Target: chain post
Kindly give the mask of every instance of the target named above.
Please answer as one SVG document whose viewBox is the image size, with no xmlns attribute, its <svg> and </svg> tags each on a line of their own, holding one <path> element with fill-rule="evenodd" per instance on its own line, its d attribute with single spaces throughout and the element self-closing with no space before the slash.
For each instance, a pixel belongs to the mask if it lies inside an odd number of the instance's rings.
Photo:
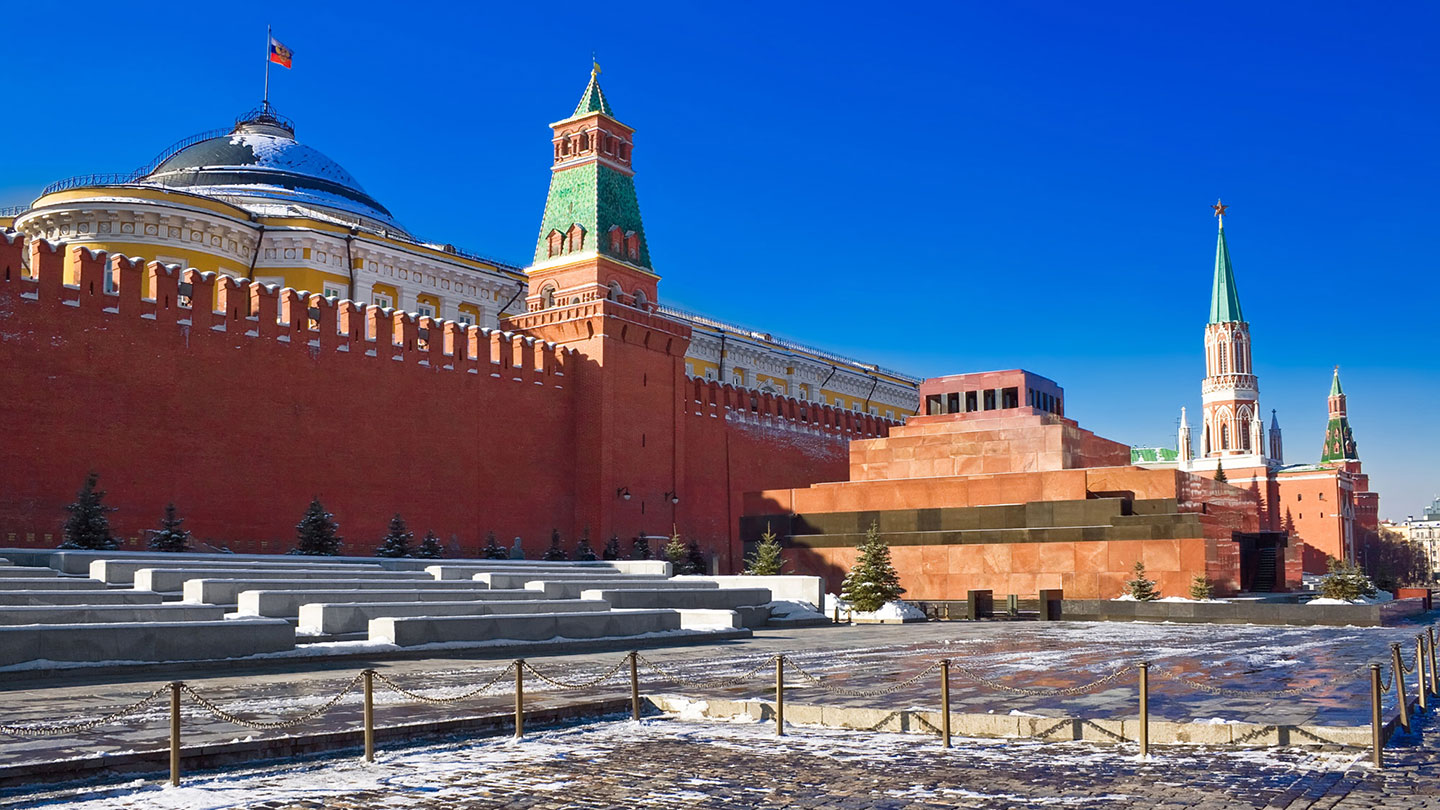
<svg viewBox="0 0 1440 810">
<path fill-rule="evenodd" d="M 630 683 L 631 687 L 632 720 L 639 721 L 641 718 L 641 710 L 638 671 L 638 651 L 632 651 L 629 655 Z"/>
<path fill-rule="evenodd" d="M 1392 659 L 1392 664 L 1398 703 L 1400 723 L 1405 732 L 1410 732 L 1411 728 L 1409 713 L 1405 692 L 1405 684 L 1404 679 L 1405 673 L 1400 651 L 1400 643 L 1391 643 Z"/>
<path fill-rule="evenodd" d="M 181 682 L 177 681 L 170 684 L 170 785 L 179 787 L 181 777 L 181 761 L 180 757 L 181 749 L 180 735 L 181 731 Z"/>
<path fill-rule="evenodd" d="M 943 659 L 940 663 L 941 675 L 941 725 L 942 747 L 947 749 L 951 748 L 951 712 L 949 682 L 950 659 Z"/>
<path fill-rule="evenodd" d="M 840 606 L 838 602 L 834 604 L 833 613 L 833 623 L 837 625 L 841 623 L 840 620 Z"/>
<path fill-rule="evenodd" d="M 1429 645 L 1430 683 L 1433 695 L 1440 696 L 1440 683 L 1437 683 L 1437 665 L 1436 644 L 1434 626 L 1427 627 L 1427 633 Z"/>
<path fill-rule="evenodd" d="M 1143 661 L 1138 664 L 1139 674 L 1139 728 L 1138 735 L 1141 759 L 1148 758 L 1149 685 L 1148 672 L 1149 662 Z"/>
<path fill-rule="evenodd" d="M 784 736 L 784 731 L 784 655 L 776 655 L 775 660 L 775 700 L 776 736 Z"/>
<path fill-rule="evenodd" d="M 1422 713 L 1427 711 L 1429 687 L 1426 678 L 1426 667 L 1423 635 L 1416 635 L 1416 663 L 1418 706 Z"/>
<path fill-rule="evenodd" d="M 362 673 L 364 678 L 363 713 L 364 735 L 364 757 L 366 762 L 374 762 L 374 723 L 373 684 L 374 670 L 368 669 Z"/>
<path fill-rule="evenodd" d="M 1383 760 L 1382 751 L 1383 747 L 1382 708 L 1381 664 L 1371 662 L 1370 666 L 1371 684 L 1371 715 L 1372 737 L 1372 764 L 1377 768 L 1383 767 Z"/>
<path fill-rule="evenodd" d="M 513 664 L 515 671 L 515 699 L 514 703 L 515 721 L 515 735 L 516 739 L 523 737 L 524 729 L 524 659 L 516 659 Z"/>
</svg>

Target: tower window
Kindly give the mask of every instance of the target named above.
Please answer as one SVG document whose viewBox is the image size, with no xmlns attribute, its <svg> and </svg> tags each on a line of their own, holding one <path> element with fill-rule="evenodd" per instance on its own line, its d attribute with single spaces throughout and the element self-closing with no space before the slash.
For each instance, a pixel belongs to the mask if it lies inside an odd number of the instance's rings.
<svg viewBox="0 0 1440 810">
<path fill-rule="evenodd" d="M 625 240 L 625 252 L 629 259 L 636 260 L 639 258 L 639 238 L 637 233 L 633 231 L 627 231 L 624 236 Z"/>
<path fill-rule="evenodd" d="M 547 236 L 547 248 L 548 256 L 552 257 L 560 255 L 564 252 L 564 234 L 557 229 L 553 229 Z"/>
<path fill-rule="evenodd" d="M 623 255 L 624 245 L 624 232 L 617 226 L 611 226 L 608 232 L 609 233 L 610 251 L 613 254 L 618 256 Z"/>
<path fill-rule="evenodd" d="M 1218 370 L 1219 375 L 1228 373 L 1228 362 L 1227 345 L 1221 344 L 1218 348 L 1218 359 L 1219 357 Z"/>
<path fill-rule="evenodd" d="M 555 307 L 555 291 L 553 287 L 546 286 L 541 292 L 541 299 L 540 303 L 542 309 L 547 309 Z"/>
<path fill-rule="evenodd" d="M 1221 427 L 1221 449 L 1226 450 L 1230 449 L 1230 438 L 1229 425 L 1224 423 Z"/>
</svg>

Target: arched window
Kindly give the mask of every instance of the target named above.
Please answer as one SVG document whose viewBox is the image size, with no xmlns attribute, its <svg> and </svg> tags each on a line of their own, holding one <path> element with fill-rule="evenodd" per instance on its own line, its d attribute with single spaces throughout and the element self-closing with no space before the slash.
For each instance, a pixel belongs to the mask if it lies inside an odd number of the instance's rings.
<svg viewBox="0 0 1440 810">
<path fill-rule="evenodd" d="M 635 306 L 642 309 L 647 307 L 648 303 L 648 299 L 643 289 L 636 289 L 634 293 L 634 300 Z"/>
<path fill-rule="evenodd" d="M 1221 449 L 1226 450 L 1230 449 L 1230 435 L 1228 423 L 1221 425 Z"/>
<path fill-rule="evenodd" d="M 579 140 L 579 151 L 582 153 L 589 150 L 589 135 L 586 133 L 581 133 Z"/>
<path fill-rule="evenodd" d="M 1242 417 L 1239 421 L 1240 444 L 1242 449 L 1248 451 L 1251 449 L 1251 420 L 1247 417 Z"/>
<path fill-rule="evenodd" d="M 623 291 L 619 283 L 612 281 L 608 286 L 607 299 L 613 301 L 620 301 L 623 295 Z"/>
<path fill-rule="evenodd" d="M 548 286 L 542 289 L 540 297 L 541 299 L 540 303 L 542 309 L 547 309 L 555 307 L 555 288 Z"/>
<path fill-rule="evenodd" d="M 1228 359 L 1227 346 L 1222 342 L 1218 348 L 1218 373 L 1222 375 L 1228 373 Z"/>
</svg>

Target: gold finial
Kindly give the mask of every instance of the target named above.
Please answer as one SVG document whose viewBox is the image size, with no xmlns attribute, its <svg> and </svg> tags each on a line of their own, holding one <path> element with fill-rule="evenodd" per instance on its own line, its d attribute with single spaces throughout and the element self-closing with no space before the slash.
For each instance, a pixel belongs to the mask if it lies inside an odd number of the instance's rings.
<svg viewBox="0 0 1440 810">
<path fill-rule="evenodd" d="M 1223 218 L 1229 206 L 1225 205 L 1217 197 L 1217 203 L 1211 206 L 1215 213 L 1214 215 L 1219 219 L 1221 228 L 1223 228 Z"/>
<path fill-rule="evenodd" d="M 597 76 L 602 72 L 597 60 L 596 53 L 592 49 L 592 79 Z"/>
</svg>

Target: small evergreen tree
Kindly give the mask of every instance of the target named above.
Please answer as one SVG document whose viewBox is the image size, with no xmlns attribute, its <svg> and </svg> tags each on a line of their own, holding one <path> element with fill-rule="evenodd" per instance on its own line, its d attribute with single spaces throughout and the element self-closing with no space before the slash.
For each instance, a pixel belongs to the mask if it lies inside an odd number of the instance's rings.
<svg viewBox="0 0 1440 810">
<path fill-rule="evenodd" d="M 338 534 L 338 524 L 334 522 L 332 513 L 327 512 L 318 498 L 313 498 L 302 520 L 297 526 L 297 546 L 289 553 L 295 555 L 318 556 L 338 556 L 342 539 Z"/>
<path fill-rule="evenodd" d="M 440 559 L 444 557 L 445 552 L 445 548 L 434 531 L 428 531 L 422 541 L 419 547 L 414 551 L 413 557 L 428 559 Z"/>
<path fill-rule="evenodd" d="M 594 550 L 591 546 L 589 538 L 589 530 L 587 527 L 583 532 L 576 549 L 575 558 L 578 561 L 597 561 L 597 556 Z"/>
<path fill-rule="evenodd" d="M 878 531 L 878 525 L 872 521 L 863 543 L 859 546 L 857 559 L 842 583 L 841 596 L 857 612 L 873 612 L 899 597 L 905 590 L 900 586 L 898 574 L 893 565 L 888 545 Z"/>
<path fill-rule="evenodd" d="M 1376 593 L 1376 589 L 1359 566 L 1331 558 L 1327 562 L 1328 573 L 1320 582 L 1320 593 L 1323 598 L 1351 601 L 1364 597 L 1373 597 Z"/>
<path fill-rule="evenodd" d="M 481 558 L 495 560 L 504 559 L 508 559 L 509 554 L 507 549 L 499 544 L 493 530 L 486 533 L 486 541 L 481 550 Z"/>
<path fill-rule="evenodd" d="M 686 547 L 676 529 L 672 525 L 672 534 L 663 549 L 663 558 L 671 564 L 676 575 L 688 573 L 685 569 L 686 565 Z"/>
<path fill-rule="evenodd" d="M 387 534 L 375 552 L 375 556 L 390 558 L 412 557 L 414 534 L 408 530 L 405 522 L 400 514 L 396 513 L 390 521 Z"/>
<path fill-rule="evenodd" d="M 118 548 L 118 541 L 111 536 L 107 514 L 116 510 L 103 504 L 105 491 L 97 490 L 98 474 L 92 471 L 88 475 L 74 502 L 65 508 L 70 514 L 64 526 L 61 549 L 112 550 Z"/>
<path fill-rule="evenodd" d="M 542 554 L 542 560 L 547 561 L 564 561 L 568 559 L 568 555 L 561 545 L 561 536 L 557 529 L 552 529 L 552 533 L 550 547 Z"/>
<path fill-rule="evenodd" d="M 648 560 L 653 558 L 648 537 L 642 532 L 636 536 L 632 542 L 631 559 L 636 560 Z"/>
<path fill-rule="evenodd" d="M 708 570 L 708 561 L 701 548 L 697 538 L 692 536 L 687 546 L 683 573 L 690 575 L 705 575 Z"/>
<path fill-rule="evenodd" d="M 1213 599 L 1213 588 L 1211 584 L 1204 575 L 1198 574 L 1192 578 L 1189 595 L 1191 599 L 1198 601 L 1207 601 Z"/>
<path fill-rule="evenodd" d="M 781 555 L 782 547 L 776 534 L 772 531 L 769 522 L 765 531 L 762 535 L 753 555 L 746 560 L 747 565 L 744 573 L 748 575 L 761 576 L 774 576 L 783 574 L 784 561 Z"/>
<path fill-rule="evenodd" d="M 189 543 L 190 533 L 180 528 L 184 521 L 177 516 L 175 504 L 172 502 L 166 505 L 159 530 L 147 530 L 150 537 L 147 548 L 151 551 L 173 553 L 185 552 L 189 550 Z"/>
<path fill-rule="evenodd" d="M 1223 468 L 1223 461 L 1217 461 L 1217 468 L 1214 476 L 1214 480 L 1222 482 L 1228 481 L 1228 478 Z"/>
<path fill-rule="evenodd" d="M 1142 562 L 1138 561 L 1134 564 L 1132 571 L 1135 576 L 1126 582 L 1127 593 L 1137 601 L 1152 601 L 1158 598 L 1159 594 L 1155 587 L 1155 582 L 1146 578 L 1146 569 Z"/>
<path fill-rule="evenodd" d="M 508 553 L 509 559 L 521 560 L 525 559 L 525 555 L 522 543 L 522 537 L 516 536 Z"/>
<path fill-rule="evenodd" d="M 620 541 L 617 534 L 613 534 L 607 541 L 602 551 L 602 559 L 607 561 L 620 560 Z"/>
</svg>

